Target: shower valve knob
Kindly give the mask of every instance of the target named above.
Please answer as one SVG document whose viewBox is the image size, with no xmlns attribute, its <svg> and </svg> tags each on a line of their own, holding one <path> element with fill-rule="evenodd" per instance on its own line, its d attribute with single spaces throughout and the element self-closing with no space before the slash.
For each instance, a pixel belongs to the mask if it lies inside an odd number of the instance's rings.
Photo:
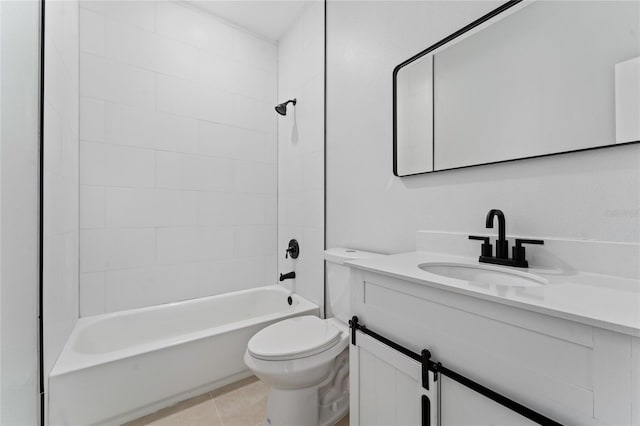
<svg viewBox="0 0 640 426">
<path fill-rule="evenodd" d="M 299 255 L 300 251 L 299 245 L 296 239 L 291 239 L 288 244 L 288 248 L 285 251 L 285 258 L 288 258 L 290 255 L 292 259 L 297 259 Z"/>
</svg>

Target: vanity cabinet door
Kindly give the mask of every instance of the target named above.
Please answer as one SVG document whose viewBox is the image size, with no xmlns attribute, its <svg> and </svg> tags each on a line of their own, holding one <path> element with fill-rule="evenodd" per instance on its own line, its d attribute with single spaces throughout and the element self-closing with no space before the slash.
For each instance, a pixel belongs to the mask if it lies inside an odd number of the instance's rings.
<svg viewBox="0 0 640 426">
<path fill-rule="evenodd" d="M 396 425 L 422 425 L 426 424 L 436 426 L 438 413 L 437 397 L 438 387 L 433 374 L 429 372 L 429 389 L 423 388 L 421 382 L 421 364 L 366 335 L 358 332 L 355 345 L 350 345 L 350 382 L 352 391 L 350 395 L 350 420 L 352 424 L 389 426 Z"/>
<path fill-rule="evenodd" d="M 358 271 L 352 275 L 352 313 L 358 316 L 360 323 L 419 354 L 423 348 L 429 349 L 434 360 L 544 415 L 564 424 L 617 425 L 639 424 L 640 384 L 640 347 L 636 338 L 586 325 L 455 293 L 368 272 Z M 444 377 L 441 383 L 441 425 L 466 424 L 529 424 L 528 420 Z M 372 392 L 371 388 L 360 385 L 356 392 L 365 393 Z"/>
</svg>

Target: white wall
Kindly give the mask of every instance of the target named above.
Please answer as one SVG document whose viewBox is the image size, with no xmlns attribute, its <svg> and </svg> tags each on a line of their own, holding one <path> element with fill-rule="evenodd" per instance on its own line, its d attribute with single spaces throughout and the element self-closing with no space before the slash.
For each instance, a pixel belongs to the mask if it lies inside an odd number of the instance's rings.
<svg viewBox="0 0 640 426">
<path fill-rule="evenodd" d="M 327 67 L 327 246 L 347 246 L 390 253 L 414 250 L 415 232 L 421 229 L 485 233 L 484 218 L 490 208 L 502 208 L 507 217 L 508 233 L 519 235 L 632 242 L 640 241 L 640 146 L 636 145 L 437 173 L 401 179 L 392 175 L 392 71 L 394 66 L 497 6 L 500 2 L 330 2 L 327 6 Z"/>
<path fill-rule="evenodd" d="M 0 353 L 0 404 L 1 410 L 0 425 L 35 425 L 39 420 L 38 369 L 38 214 L 39 78 L 39 40 L 40 36 L 39 1 L 3 1 L 1 5 L 0 38 L 1 67 L 0 71 L 1 113 L 0 149 L 1 153 L 0 226 L 2 230 L 0 267 L 1 330 Z"/>
<path fill-rule="evenodd" d="M 45 54 L 44 131 L 44 225 L 43 241 L 44 253 L 43 265 L 44 329 L 44 360 L 45 383 L 51 370 L 78 318 L 78 303 L 79 280 L 78 276 L 79 238 L 78 196 L 79 190 L 79 94 L 78 1 L 46 1 L 45 12 Z"/>
<path fill-rule="evenodd" d="M 215 294 L 274 283 L 276 264 L 277 154 L 275 105 L 277 78 L 277 46 L 201 11 L 165 1 L 86 2 L 81 2 L 81 55 L 80 64 L 81 84 L 80 225 L 81 315 L 89 315 Z"/>
<path fill-rule="evenodd" d="M 297 106 L 289 104 L 286 117 L 278 116 L 278 246 L 279 273 L 285 273 L 296 270 L 296 282 L 286 281 L 285 285 L 319 305 L 323 305 L 324 267 L 324 65 L 324 2 L 312 2 L 279 43 L 278 59 L 279 69 L 278 103 L 297 97 Z M 285 251 L 292 237 L 299 242 L 301 251 L 298 260 L 285 259 Z"/>
</svg>

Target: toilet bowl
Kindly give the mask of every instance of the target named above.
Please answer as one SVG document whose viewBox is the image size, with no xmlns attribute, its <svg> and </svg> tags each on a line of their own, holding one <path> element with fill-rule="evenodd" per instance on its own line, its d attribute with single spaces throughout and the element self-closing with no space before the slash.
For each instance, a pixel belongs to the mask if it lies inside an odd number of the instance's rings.
<svg viewBox="0 0 640 426">
<path fill-rule="evenodd" d="M 326 319 L 310 316 L 290 318 L 267 327 L 255 334 L 249 341 L 244 357 L 245 364 L 269 387 L 267 408 L 268 414 L 265 424 L 271 426 L 327 426 L 335 424 L 348 412 L 349 393 L 348 358 L 349 333 L 348 322 L 350 291 L 349 268 L 342 263 L 347 260 L 380 256 L 372 253 L 339 248 L 327 250 L 324 257 L 327 262 L 327 316 L 332 316 Z"/>
<path fill-rule="evenodd" d="M 267 425 L 331 425 L 341 419 L 348 411 L 348 352 L 349 328 L 333 319 L 323 320 L 314 316 L 303 316 L 282 321 L 264 329 L 255 335 L 249 342 L 244 359 L 248 367 L 263 381 L 269 386 Z M 277 349 L 279 343 L 288 342 L 282 350 Z"/>
</svg>

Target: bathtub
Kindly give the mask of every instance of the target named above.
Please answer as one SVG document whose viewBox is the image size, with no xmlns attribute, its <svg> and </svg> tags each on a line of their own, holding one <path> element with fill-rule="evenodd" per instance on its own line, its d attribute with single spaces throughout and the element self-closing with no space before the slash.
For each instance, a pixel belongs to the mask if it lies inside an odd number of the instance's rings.
<svg viewBox="0 0 640 426">
<path fill-rule="evenodd" d="M 293 304 L 289 305 L 287 299 L 290 293 L 281 286 L 270 286 L 185 301 L 83 318 L 79 320 L 49 376 L 48 417 L 50 426 L 67 425 L 120 424 L 180 401 L 220 387 L 251 375 L 243 361 L 243 355 L 249 339 L 259 330 L 270 324 L 289 317 L 319 313 L 318 306 L 297 295 L 292 294 Z"/>
</svg>

